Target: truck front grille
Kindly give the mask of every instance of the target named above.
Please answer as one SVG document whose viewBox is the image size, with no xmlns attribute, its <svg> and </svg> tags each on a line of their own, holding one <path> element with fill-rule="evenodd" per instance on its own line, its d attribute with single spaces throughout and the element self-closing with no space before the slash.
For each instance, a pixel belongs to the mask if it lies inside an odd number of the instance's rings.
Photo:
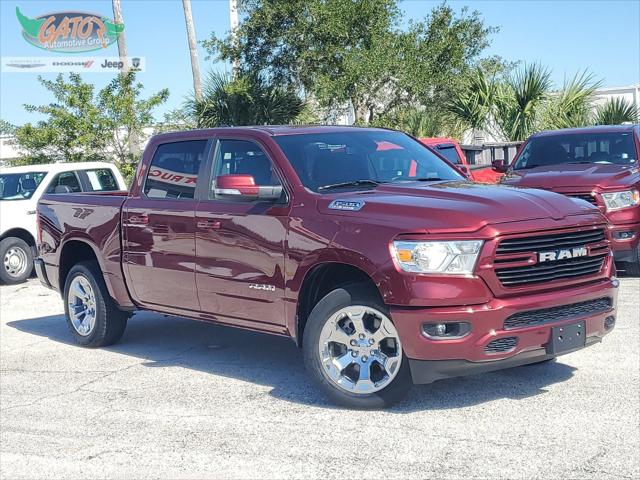
<svg viewBox="0 0 640 480">
<path fill-rule="evenodd" d="M 596 198 L 593 194 L 589 193 L 569 193 L 564 195 L 584 200 L 590 203 L 595 206 L 599 206 Z"/>
<path fill-rule="evenodd" d="M 490 341 L 485 347 L 485 353 L 491 354 L 508 352 L 516 348 L 517 342 L 517 337 L 506 337 Z"/>
<path fill-rule="evenodd" d="M 611 298 L 605 297 L 603 298 L 550 308 L 521 312 L 513 315 L 506 319 L 504 323 L 504 329 L 508 330 L 536 326 L 554 322 L 558 322 L 600 313 L 608 311 L 612 308 L 612 302 Z"/>
<path fill-rule="evenodd" d="M 505 239 L 500 242 L 496 251 L 495 266 L 495 273 L 501 284 L 505 287 L 512 288 L 544 283 L 561 279 L 571 279 L 591 276 L 600 272 L 606 259 L 610 252 L 604 229 L 600 228 L 580 231 L 561 232 L 557 233 Z M 557 260 L 547 258 L 544 262 L 540 261 L 540 253 L 559 256 Z M 586 248 L 587 255 L 573 256 L 574 249 L 583 250 Z M 568 252 L 571 256 L 562 256 Z"/>
</svg>

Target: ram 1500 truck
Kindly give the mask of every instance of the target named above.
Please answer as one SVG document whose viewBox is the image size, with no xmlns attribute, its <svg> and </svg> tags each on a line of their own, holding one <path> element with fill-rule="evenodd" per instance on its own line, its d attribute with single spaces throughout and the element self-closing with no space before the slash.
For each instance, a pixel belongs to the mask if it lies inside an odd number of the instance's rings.
<svg viewBox="0 0 640 480">
<path fill-rule="evenodd" d="M 508 172 L 501 182 L 508 185 L 540 188 L 583 199 L 599 208 L 605 215 L 611 235 L 611 244 L 615 260 L 631 276 L 640 276 L 640 125 L 619 125 L 549 131 L 536 134 L 529 139 L 514 159 L 511 167 L 497 165 L 497 169 Z"/>
<path fill-rule="evenodd" d="M 128 195 L 60 195 L 43 197 L 38 206 L 40 233 L 37 271 L 42 283 L 61 292 L 70 331 L 80 345 L 95 347 L 112 344 L 122 336 L 131 311 L 143 309 L 290 337 L 302 348 L 302 358 L 312 379 L 334 402 L 351 407 L 380 408 L 401 399 L 413 383 L 428 383 L 439 379 L 546 361 L 600 341 L 615 326 L 617 287 L 606 222 L 597 208 L 585 202 L 546 191 L 474 184 L 416 140 L 398 131 L 349 127 L 262 127 L 211 129 L 158 135 L 149 142 Z"/>
</svg>

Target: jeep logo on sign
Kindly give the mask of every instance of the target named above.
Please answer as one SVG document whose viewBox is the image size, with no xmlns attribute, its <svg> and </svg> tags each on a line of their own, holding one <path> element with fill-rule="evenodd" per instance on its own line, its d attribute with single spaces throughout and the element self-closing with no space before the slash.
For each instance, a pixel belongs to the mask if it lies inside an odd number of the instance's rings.
<svg viewBox="0 0 640 480">
<path fill-rule="evenodd" d="M 542 263 L 543 262 L 556 261 L 580 257 L 588 256 L 588 252 L 586 247 L 577 247 L 570 249 L 562 249 L 553 251 L 541 252 L 539 254 L 539 262 Z"/>
</svg>

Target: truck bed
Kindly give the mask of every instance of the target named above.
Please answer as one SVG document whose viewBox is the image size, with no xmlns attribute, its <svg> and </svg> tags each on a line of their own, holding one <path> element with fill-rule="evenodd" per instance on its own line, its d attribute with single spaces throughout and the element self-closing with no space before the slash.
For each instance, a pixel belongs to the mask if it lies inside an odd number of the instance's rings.
<svg viewBox="0 0 640 480">
<path fill-rule="evenodd" d="M 53 288 L 60 291 L 64 286 L 60 280 L 61 249 L 68 241 L 80 240 L 86 242 L 93 250 L 105 275 L 105 280 L 112 296 L 120 302 L 131 303 L 124 284 L 122 268 L 121 208 L 127 197 L 127 191 L 69 194 L 48 194 L 43 196 L 38 203 L 38 221 L 41 227 L 41 250 L 39 254 L 49 281 Z"/>
</svg>

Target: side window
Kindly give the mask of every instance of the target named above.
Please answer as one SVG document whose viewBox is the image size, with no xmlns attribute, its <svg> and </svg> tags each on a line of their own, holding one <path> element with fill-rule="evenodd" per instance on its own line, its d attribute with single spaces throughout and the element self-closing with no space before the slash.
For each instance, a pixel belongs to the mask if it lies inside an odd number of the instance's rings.
<svg viewBox="0 0 640 480">
<path fill-rule="evenodd" d="M 110 169 L 106 169 L 85 170 L 91 191 L 115 191 L 119 189 L 119 186 L 113 173 Z"/>
<path fill-rule="evenodd" d="M 271 161 L 260 147 L 255 142 L 240 140 L 227 140 L 223 139 L 218 142 L 214 164 L 214 181 L 218 176 L 237 174 L 252 175 L 256 186 L 282 186 L 273 168 Z M 214 195 L 211 191 L 211 199 Z"/>
<path fill-rule="evenodd" d="M 77 193 L 82 191 L 81 185 L 75 172 L 62 172 L 57 175 L 54 178 L 47 189 L 47 193 Z"/>
<path fill-rule="evenodd" d="M 206 153 L 207 140 L 193 140 L 162 144 L 156 150 L 149 169 L 143 191 L 146 196 L 152 198 L 171 198 L 190 199 L 194 198 L 196 188 L 198 171 Z"/>
<path fill-rule="evenodd" d="M 456 149 L 454 144 L 441 144 L 436 147 L 437 151 L 448 160 L 454 164 L 460 165 L 462 162 Z"/>
</svg>

